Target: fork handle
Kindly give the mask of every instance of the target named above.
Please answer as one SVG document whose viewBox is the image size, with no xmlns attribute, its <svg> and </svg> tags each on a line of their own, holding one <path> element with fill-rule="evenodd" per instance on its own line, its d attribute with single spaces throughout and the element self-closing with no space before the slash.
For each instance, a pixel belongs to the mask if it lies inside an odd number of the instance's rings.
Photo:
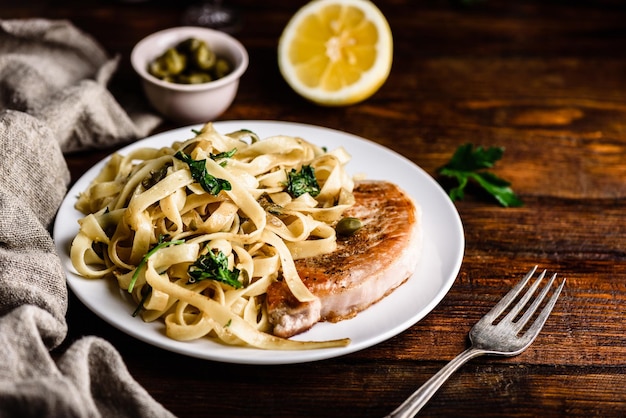
<svg viewBox="0 0 626 418">
<path fill-rule="evenodd" d="M 413 418 L 451 375 L 464 364 L 471 359 L 487 353 L 485 350 L 470 347 L 450 361 L 411 395 L 395 410 L 384 418 Z"/>
</svg>

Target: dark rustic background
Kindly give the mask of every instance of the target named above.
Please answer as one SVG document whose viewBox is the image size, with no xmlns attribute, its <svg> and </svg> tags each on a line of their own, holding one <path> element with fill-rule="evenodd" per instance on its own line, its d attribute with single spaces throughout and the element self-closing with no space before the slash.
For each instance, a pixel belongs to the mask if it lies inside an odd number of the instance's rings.
<svg viewBox="0 0 626 418">
<path fill-rule="evenodd" d="M 493 172 L 509 180 L 526 205 L 520 208 L 502 208 L 475 188 L 457 205 L 466 233 L 466 253 L 458 278 L 443 302 L 424 319 L 402 334 L 369 349 L 340 358 L 307 364 L 280 366 L 249 366 L 213 363 L 180 356 L 144 344 L 108 326 L 73 298 L 68 316 L 71 340 L 85 334 L 97 334 L 111 341 L 122 354 L 132 374 L 158 400 L 180 417 L 382 417 L 466 346 L 468 329 L 534 264 L 567 277 L 568 283 L 552 317 L 531 349 L 512 359 L 478 358 L 456 373 L 422 412 L 422 416 L 459 417 L 536 416 L 624 416 L 626 412 L 626 253 L 625 248 L 626 156 L 626 3 L 619 1 L 438 1 L 376 0 L 394 32 L 394 65 L 388 81 L 377 94 L 363 103 L 343 108 L 322 108 L 306 102 L 290 90 L 277 71 L 276 46 L 283 27 L 304 1 L 229 1 L 240 9 L 245 23 L 236 35 L 249 50 L 251 61 L 235 103 L 220 119 L 261 119 L 294 121 L 331 127 L 369 138 L 406 156 L 437 178 L 436 171 L 462 143 L 507 148 Z M 109 0 L 27 0 L 0 4 L 0 19 L 38 17 L 68 19 L 95 38 L 113 55 L 120 54 L 123 63 L 111 89 L 142 94 L 128 60 L 132 45 L 151 32 L 179 24 L 182 10 L 190 2 L 157 0 L 133 3 Z M 75 178 L 112 150 L 67 156 Z M 176 127 L 166 123 L 159 130 Z"/>
</svg>

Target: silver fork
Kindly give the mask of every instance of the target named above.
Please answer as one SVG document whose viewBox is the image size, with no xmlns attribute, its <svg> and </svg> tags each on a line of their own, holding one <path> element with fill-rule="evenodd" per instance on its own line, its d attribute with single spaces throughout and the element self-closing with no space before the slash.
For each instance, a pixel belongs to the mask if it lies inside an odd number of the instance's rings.
<svg viewBox="0 0 626 418">
<path fill-rule="evenodd" d="M 546 274 L 545 269 L 533 284 L 514 306 L 510 306 L 524 288 L 537 269 L 536 266 L 483 317 L 474 325 L 469 334 L 471 346 L 452 360 L 437 373 L 426 382 L 395 410 L 384 418 L 407 418 L 412 417 L 420 410 L 451 375 L 460 367 L 471 359 L 483 355 L 514 356 L 519 354 L 529 347 L 541 330 L 553 308 L 565 283 L 565 279 L 558 286 L 528 330 L 521 332 L 548 294 L 556 278 L 556 272 L 551 278 L 527 309 L 519 316 L 522 310 L 529 302 Z M 494 323 L 509 307 L 510 311 L 499 321 Z"/>
</svg>

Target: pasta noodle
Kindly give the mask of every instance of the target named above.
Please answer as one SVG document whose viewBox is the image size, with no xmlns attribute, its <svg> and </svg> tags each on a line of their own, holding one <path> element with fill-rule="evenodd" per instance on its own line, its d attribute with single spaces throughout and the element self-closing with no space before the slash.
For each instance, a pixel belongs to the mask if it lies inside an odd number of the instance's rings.
<svg viewBox="0 0 626 418">
<path fill-rule="evenodd" d="M 121 289 L 128 291 L 138 306 L 137 311 L 145 321 L 163 320 L 167 337 L 184 341 L 207 337 L 231 345 L 245 345 L 267 349 L 307 349 L 348 345 L 349 339 L 305 342 L 280 338 L 273 335 L 264 303 L 265 291 L 273 281 L 284 280 L 295 297 L 303 303 L 317 298 L 302 284 L 293 260 L 331 252 L 337 247 L 334 224 L 353 203 L 353 179 L 343 170 L 350 157 L 342 147 L 329 152 L 300 138 L 287 136 L 275 136 L 260 140 L 254 133 L 244 130 L 225 135 L 218 133 L 209 122 L 191 138 L 159 149 L 139 148 L 124 155 L 114 154 L 88 188 L 78 196 L 76 208 L 86 216 L 79 221 L 79 231 L 72 243 L 70 254 L 73 266 L 80 275 L 92 279 L 115 279 Z M 307 172 L 314 176 L 312 183 L 300 184 Z"/>
</svg>

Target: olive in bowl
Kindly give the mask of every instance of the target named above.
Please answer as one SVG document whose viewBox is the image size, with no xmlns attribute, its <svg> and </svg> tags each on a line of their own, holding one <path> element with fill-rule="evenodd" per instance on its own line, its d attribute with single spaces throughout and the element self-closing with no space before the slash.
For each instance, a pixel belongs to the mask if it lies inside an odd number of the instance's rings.
<svg viewBox="0 0 626 418">
<path fill-rule="evenodd" d="M 148 100 L 155 109 L 169 120 L 179 123 L 202 123 L 214 120 L 218 117 L 230 106 L 236 95 L 240 78 L 247 69 L 249 57 L 246 50 L 241 43 L 228 34 L 207 28 L 195 27 L 175 27 L 151 34 L 136 45 L 131 53 L 131 63 L 134 69 L 141 78 L 143 89 Z"/>
</svg>

